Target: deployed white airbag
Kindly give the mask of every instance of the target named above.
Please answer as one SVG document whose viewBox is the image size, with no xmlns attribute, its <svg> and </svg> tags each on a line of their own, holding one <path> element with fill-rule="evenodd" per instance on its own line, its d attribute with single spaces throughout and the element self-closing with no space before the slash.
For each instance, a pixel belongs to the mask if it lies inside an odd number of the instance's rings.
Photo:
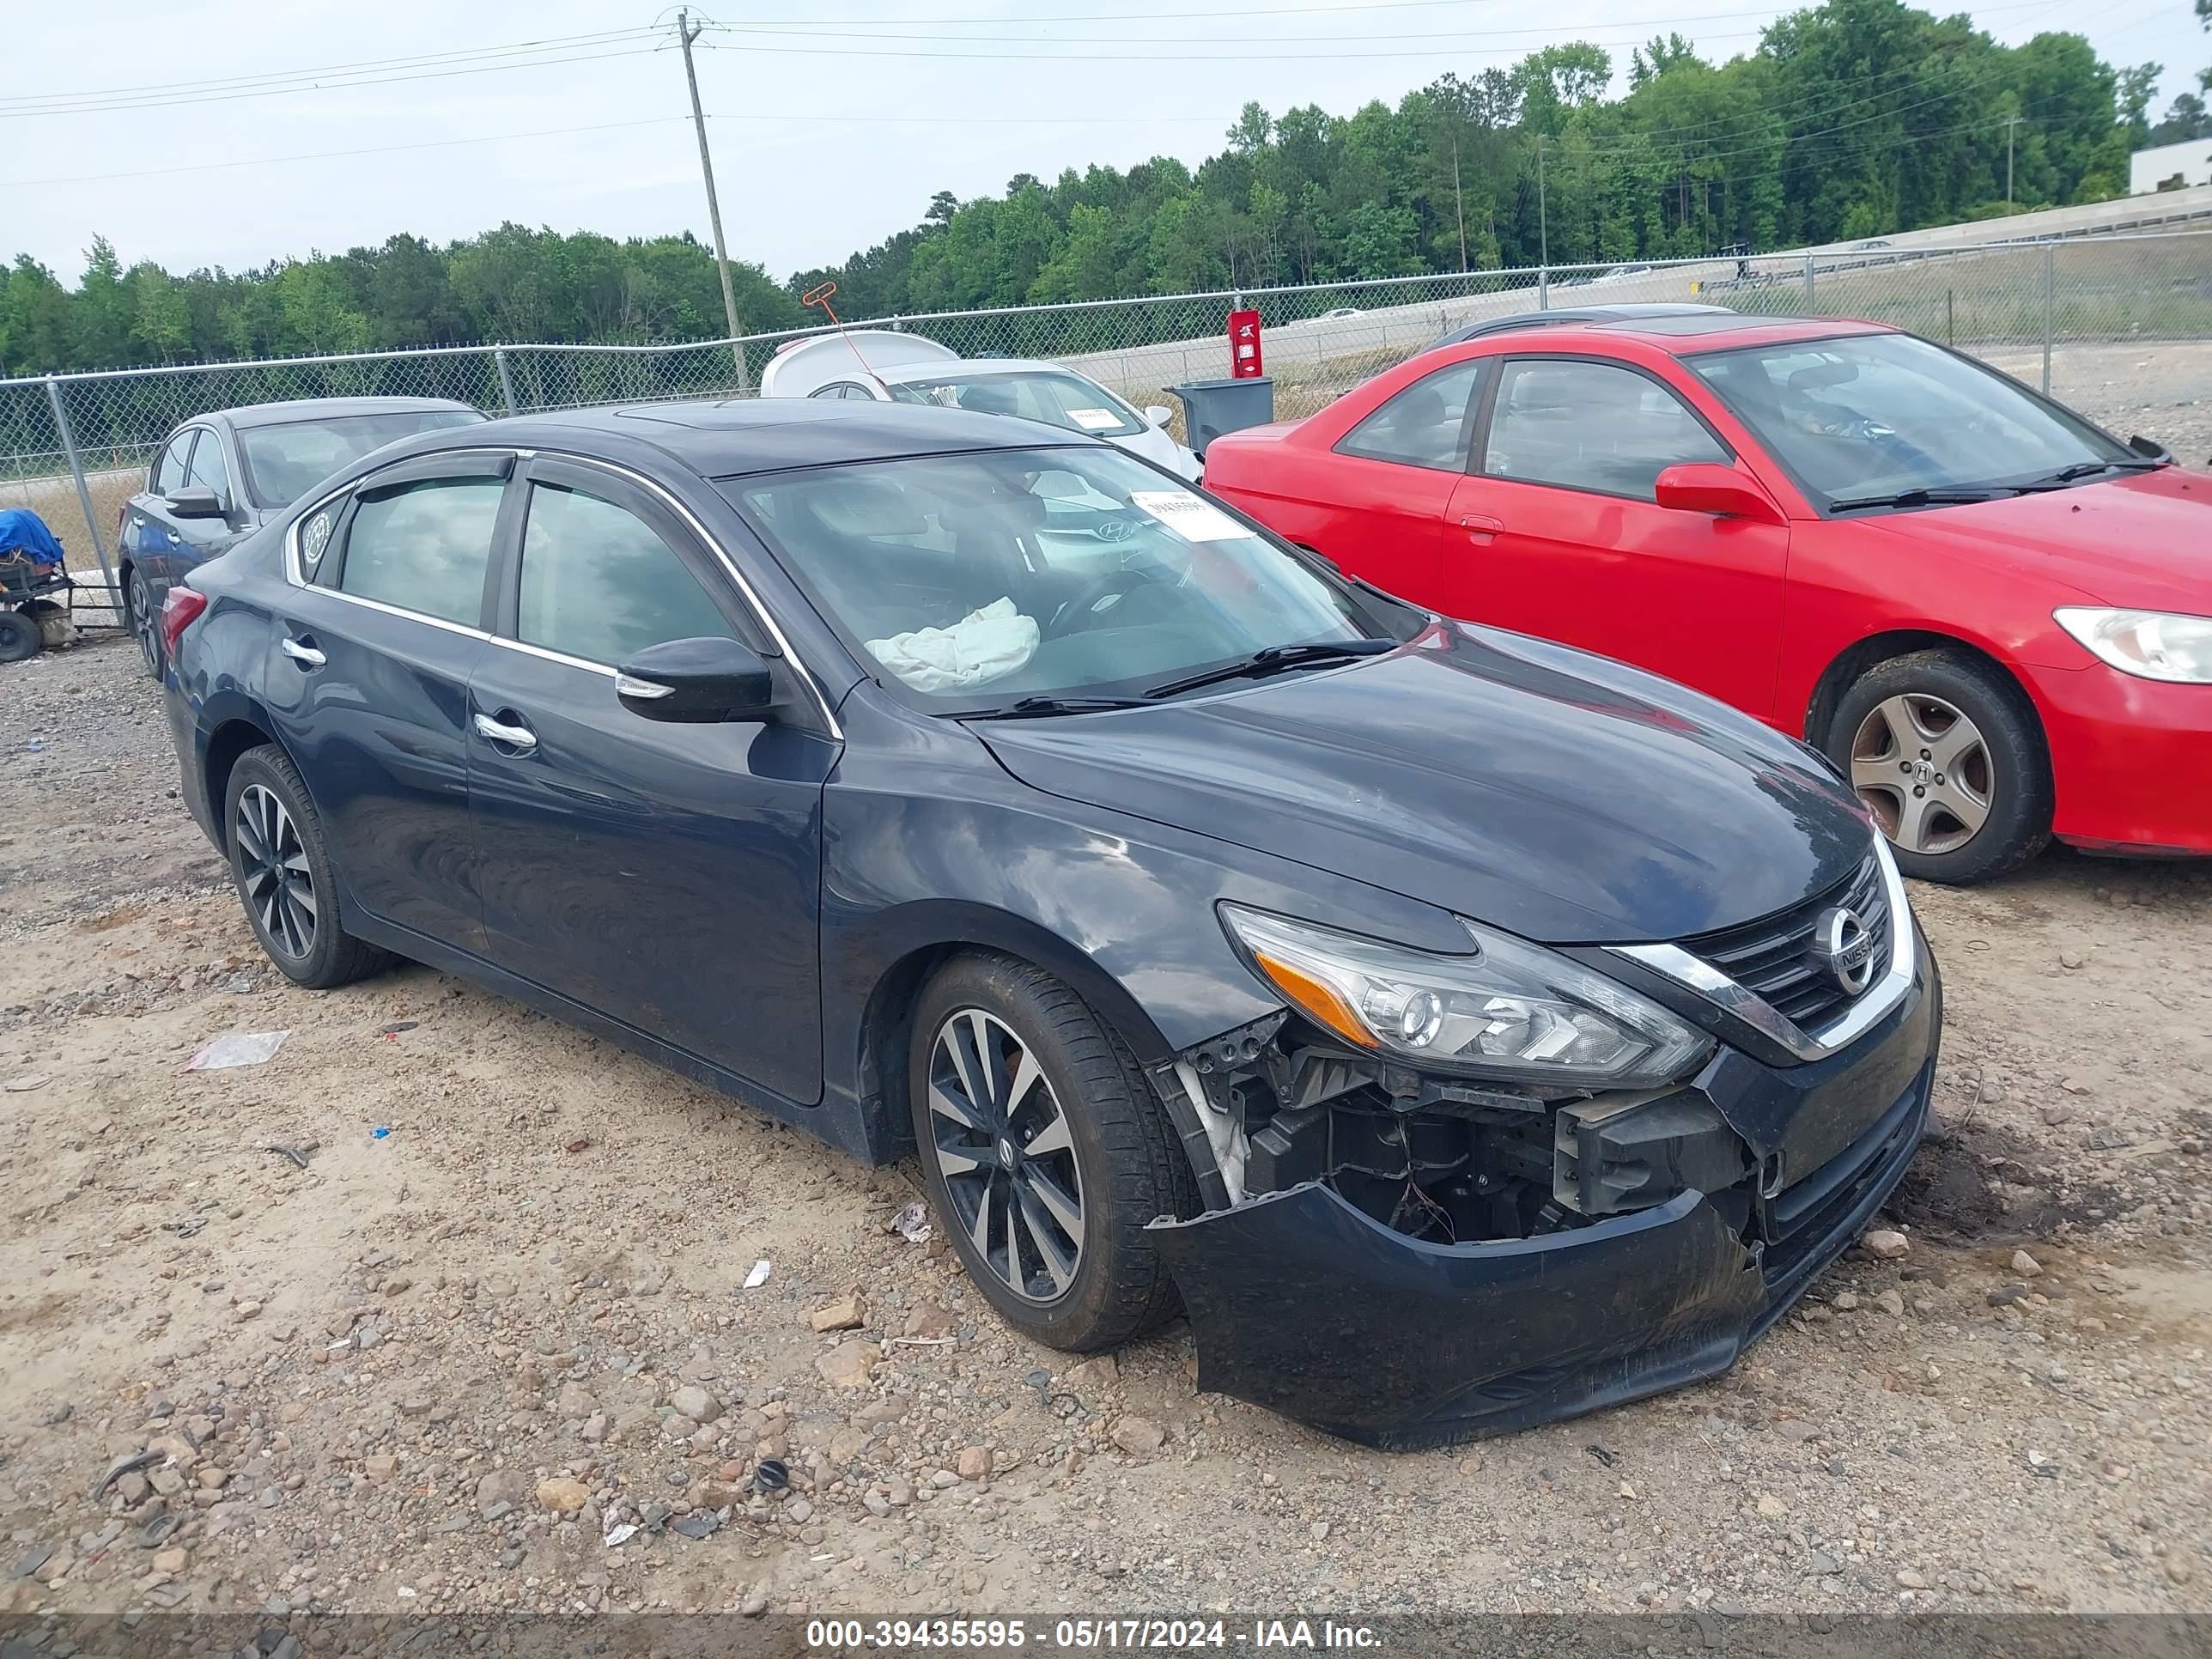
<svg viewBox="0 0 2212 1659">
<path fill-rule="evenodd" d="M 994 681 L 1025 665 L 1038 647 L 1041 629 L 1035 618 L 1017 612 L 1011 597 L 1003 597 L 947 628 L 927 628 L 866 642 L 867 650 L 908 685 L 924 693 L 951 690 Z"/>
</svg>

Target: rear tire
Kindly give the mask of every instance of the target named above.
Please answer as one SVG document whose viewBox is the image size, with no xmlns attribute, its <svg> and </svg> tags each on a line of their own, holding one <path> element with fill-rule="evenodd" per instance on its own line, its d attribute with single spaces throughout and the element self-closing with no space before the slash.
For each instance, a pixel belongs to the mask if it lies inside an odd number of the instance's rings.
<svg viewBox="0 0 2212 1659">
<path fill-rule="evenodd" d="M 1180 1306 L 1171 1276 L 1145 1229 L 1159 1214 L 1196 1214 L 1195 1180 L 1158 1101 L 1128 1050 L 1070 988 L 1035 966 L 1001 956 L 956 957 L 928 983 L 916 1006 L 908 1079 L 918 1148 L 934 1210 L 972 1280 L 1011 1326 L 1051 1347 L 1076 1352 L 1112 1347 L 1170 1318 Z"/>
<path fill-rule="evenodd" d="M 392 959 L 387 953 L 343 932 L 337 923 L 336 875 L 312 800 L 290 759 L 272 744 L 249 750 L 234 764 L 226 793 L 224 821 L 226 848 L 243 907 L 260 945 L 274 963 L 294 982 L 308 988 L 332 989 L 382 969 Z"/>
<path fill-rule="evenodd" d="M 2048 751 L 2033 708 L 2017 685 L 1993 665 L 1957 651 L 1937 649 L 1909 653 L 1879 664 L 1862 675 L 1843 696 L 1822 744 L 1889 838 L 1899 870 L 1908 877 L 1958 885 L 1984 881 L 2020 869 L 2040 853 L 2051 839 L 2054 793 Z"/>
<path fill-rule="evenodd" d="M 159 629 L 159 613 L 152 606 L 150 591 L 142 574 L 133 570 L 126 588 L 125 598 L 128 620 L 149 676 L 158 683 L 164 679 L 164 659 Z"/>
<path fill-rule="evenodd" d="M 35 618 L 13 610 L 0 610 L 0 664 L 25 661 L 39 653 L 43 643 L 42 631 Z"/>
</svg>

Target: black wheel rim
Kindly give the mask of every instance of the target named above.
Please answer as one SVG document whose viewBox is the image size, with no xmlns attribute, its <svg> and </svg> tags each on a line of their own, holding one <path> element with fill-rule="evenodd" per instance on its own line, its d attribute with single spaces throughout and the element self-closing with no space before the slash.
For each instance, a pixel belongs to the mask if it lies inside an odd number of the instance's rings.
<svg viewBox="0 0 2212 1659">
<path fill-rule="evenodd" d="M 131 605 L 133 630 L 149 672 L 158 675 L 161 669 L 157 618 L 151 613 L 149 595 L 143 578 L 134 575 L 131 586 Z"/>
<path fill-rule="evenodd" d="M 979 1008 L 956 1011 L 940 1024 L 932 1046 L 929 1081 L 931 1152 L 945 1184 L 955 1220 L 988 1272 L 1024 1300 L 1046 1305 L 1067 1295 L 1080 1264 L 1085 1229 L 1082 1185 L 1067 1118 L 1033 1052 L 1001 1019 Z"/>
<path fill-rule="evenodd" d="M 270 790 L 256 783 L 240 793 L 235 836 L 240 879 L 247 905 L 268 947 L 289 960 L 304 959 L 314 948 L 319 905 L 308 860 L 295 826 L 283 802 Z"/>
</svg>

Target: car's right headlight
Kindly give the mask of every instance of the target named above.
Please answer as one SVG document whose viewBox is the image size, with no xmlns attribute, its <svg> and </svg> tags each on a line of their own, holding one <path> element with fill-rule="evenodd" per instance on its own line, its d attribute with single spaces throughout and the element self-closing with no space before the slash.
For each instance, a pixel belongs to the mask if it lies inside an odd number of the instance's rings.
<svg viewBox="0 0 2212 1659">
<path fill-rule="evenodd" d="M 1346 1042 L 1419 1066 L 1542 1086 L 1595 1090 L 1664 1085 L 1686 1075 L 1711 1051 L 1711 1039 L 1637 993 L 1555 952 L 1462 919 L 1474 949 L 1467 955 L 1442 955 L 1374 940 L 1224 902 L 1219 907 L 1224 923 L 1260 973 L 1295 1007 Z"/>
<path fill-rule="evenodd" d="M 2169 683 L 2212 684 L 2212 617 L 2105 607 L 2063 607 L 2053 611 L 2054 619 L 2076 641 L 2108 665 L 2135 677 Z"/>
</svg>

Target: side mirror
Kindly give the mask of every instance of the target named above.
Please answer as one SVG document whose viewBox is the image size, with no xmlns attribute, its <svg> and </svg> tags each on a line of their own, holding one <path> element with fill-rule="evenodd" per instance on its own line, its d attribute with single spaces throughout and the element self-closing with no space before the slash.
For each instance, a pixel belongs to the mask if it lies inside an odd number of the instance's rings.
<svg viewBox="0 0 2212 1659">
<path fill-rule="evenodd" d="M 1730 466 L 1717 463 L 1694 463 L 1673 465 L 1660 471 L 1655 482 L 1656 503 L 1664 508 L 1738 518 L 1779 526 L 1786 521 L 1779 508 L 1755 482 Z"/>
<path fill-rule="evenodd" d="M 174 489 L 165 498 L 164 506 L 172 515 L 181 520 L 221 519 L 226 516 L 224 506 L 213 489 L 199 485 L 185 485 Z"/>
<path fill-rule="evenodd" d="M 698 637 L 664 642 L 638 651 L 619 667 L 615 682 L 617 698 L 624 708 L 643 718 L 671 723 L 718 723 L 763 720 L 776 702 L 770 665 L 751 647 L 727 637 Z"/>
<path fill-rule="evenodd" d="M 1145 406 L 1142 411 L 1144 417 L 1154 428 L 1164 429 L 1171 423 L 1174 411 L 1169 406 L 1157 405 Z"/>
<path fill-rule="evenodd" d="M 2171 463 L 2173 459 L 2170 449 L 2154 440 L 2136 434 L 2128 440 L 2128 447 L 2138 456 L 2161 463 Z"/>
</svg>

